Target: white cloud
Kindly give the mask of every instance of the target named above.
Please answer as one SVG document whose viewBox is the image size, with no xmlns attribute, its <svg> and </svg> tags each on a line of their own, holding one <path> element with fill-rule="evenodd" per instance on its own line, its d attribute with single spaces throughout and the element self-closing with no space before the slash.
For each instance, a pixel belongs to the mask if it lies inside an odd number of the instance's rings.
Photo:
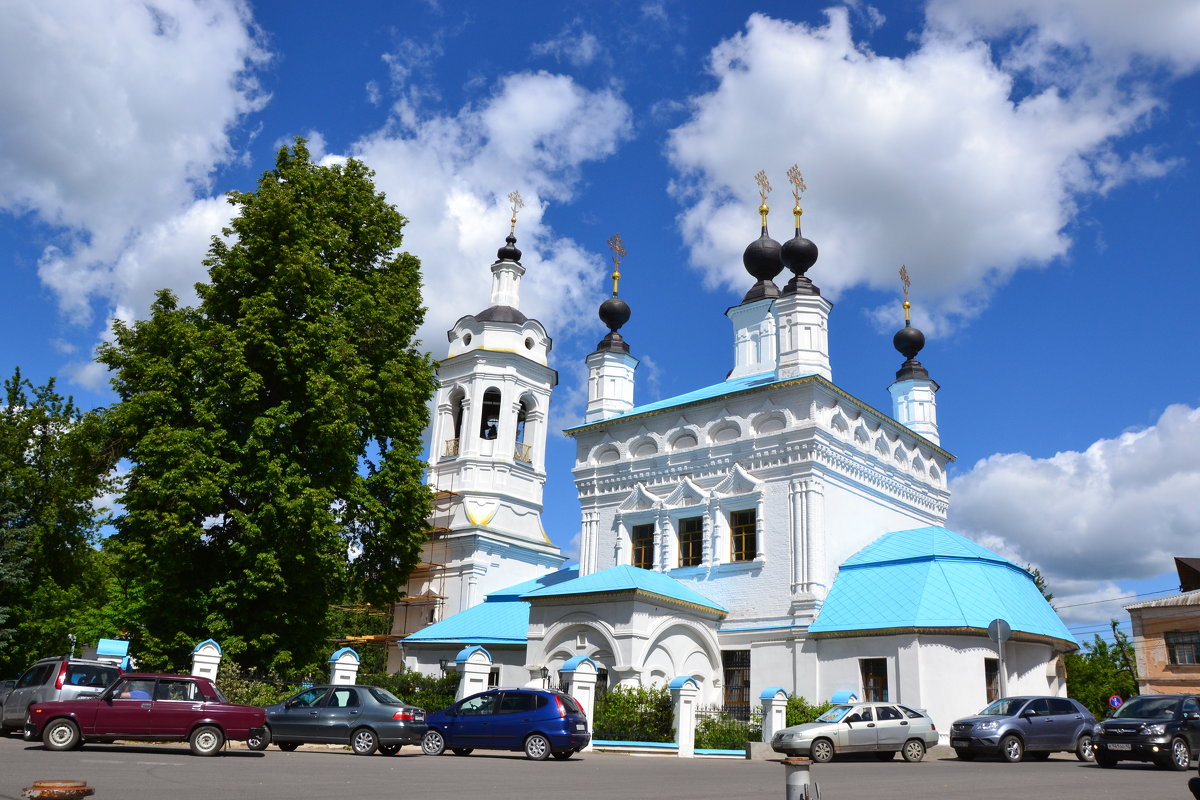
<svg viewBox="0 0 1200 800">
<path fill-rule="evenodd" d="M 1177 405 L 1167 408 L 1155 425 L 1096 442 L 1082 452 L 1063 452 L 1042 460 L 1021 453 L 993 455 L 978 462 L 969 472 L 953 481 L 950 527 L 1022 565 L 1031 564 L 1042 571 L 1058 603 L 1069 604 L 1116 596 L 1115 580 L 1151 578 L 1173 571 L 1173 557 L 1194 554 L 1200 523 L 1200 409 Z M 1070 619 L 1121 616 L 1111 606 L 1072 609 Z"/>
<path fill-rule="evenodd" d="M 668 154 L 680 176 L 672 188 L 685 207 L 678 224 L 707 283 L 742 290 L 752 282 L 741 266 L 740 252 L 756 236 L 758 196 L 752 175 L 765 168 L 775 186 L 771 227 L 775 239 L 790 239 L 792 226 L 786 168 L 798 161 L 806 180 L 804 229 L 822 251 L 809 276 L 832 296 L 854 284 L 894 290 L 901 262 L 913 276 L 914 296 L 936 327 L 974 314 L 985 306 L 992 291 L 1018 269 L 1042 266 L 1065 254 L 1071 245 L 1068 231 L 1081 199 L 1132 178 L 1160 175 L 1174 163 L 1144 149 L 1133 155 L 1119 151 L 1120 139 L 1146 123 L 1163 102 L 1143 83 L 1116 84 L 1100 80 L 1093 62 L 1075 63 L 1074 73 L 1058 62 L 1053 73 L 1031 71 L 1028 45 L 1024 65 L 998 65 L 991 46 L 966 21 L 968 12 L 991 5 L 944 2 L 942 18 L 955 6 L 961 13 L 958 24 L 940 23 L 903 59 L 876 55 L 853 38 L 847 8 L 830 9 L 826 26 L 813 27 L 752 15 L 743 32 L 717 45 L 709 63 L 717 88 L 692 100 L 692 118 L 671 133 Z M 1101 31 L 1081 26 L 1075 35 L 1045 33 L 1063 48 L 1094 45 Z M 1132 35 L 1127 42 L 1108 41 L 1128 53 L 1164 42 L 1134 43 Z M 1015 91 L 1017 69 L 1025 70 L 1021 85 L 1034 87 L 1018 98 Z M 1169 62 L 1181 71 L 1197 66 L 1180 54 Z M 1064 17 L 1079 4 L 1055 3 Z"/>
<path fill-rule="evenodd" d="M 0 104 L 7 118 L 0 141 L 0 210 L 16 213 L 32 212 L 38 219 L 65 232 L 59 244 L 43 253 L 40 275 L 58 296 L 60 307 L 79 320 L 88 319 L 89 301 L 98 296 L 124 304 L 123 288 L 137 287 L 153 276 L 113 273 L 112 266 L 144 233 L 187 211 L 197 193 L 206 193 L 215 167 L 236 157 L 227 136 L 233 124 L 265 102 L 250 71 L 267 58 L 241 0 L 165 0 L 154 5 L 107 0 L 17 0 L 5 5 L 5 24 L 0 27 L 0 71 L 12 78 L 0 84 Z"/>
<path fill-rule="evenodd" d="M 558 35 L 551 39 L 533 44 L 529 51 L 536 56 L 551 56 L 560 62 L 564 61 L 575 67 L 587 66 L 598 59 L 603 52 L 598 38 L 593 34 L 583 29 L 583 23 L 578 18 L 564 27 Z M 655 16 L 652 12 L 646 16 Z"/>
<path fill-rule="evenodd" d="M 491 278 L 489 268 L 508 231 L 510 212 L 506 195 L 519 189 L 526 203 L 517 225 L 518 244 L 528 271 L 521 293 L 521 310 L 561 335 L 594 318 L 595 287 L 606 270 L 595 249 L 561 236 L 546 223 L 544 214 L 547 203 L 566 204 L 574 197 L 584 163 L 609 157 L 630 133 L 630 109 L 612 90 L 588 91 L 567 77 L 540 72 L 507 75 L 488 99 L 450 115 L 424 115 L 405 101 L 398 102 L 391 127 L 360 140 L 351 151 L 376 171 L 376 184 L 409 220 L 403 248 L 421 256 L 429 311 L 420 336 L 434 354 L 444 347 L 444 333 L 464 311 L 482 311 L 488 304 Z M 436 302 L 454 296 L 454 303 Z"/>
</svg>

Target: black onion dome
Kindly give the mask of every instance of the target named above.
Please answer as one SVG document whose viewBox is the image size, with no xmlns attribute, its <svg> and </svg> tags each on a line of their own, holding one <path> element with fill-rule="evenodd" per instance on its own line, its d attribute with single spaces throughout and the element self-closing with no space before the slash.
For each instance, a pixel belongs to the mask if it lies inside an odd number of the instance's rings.
<svg viewBox="0 0 1200 800">
<path fill-rule="evenodd" d="M 497 257 L 498 261 L 508 261 L 519 262 L 523 252 L 515 246 L 516 238 L 514 234 L 510 233 L 506 238 L 506 245 L 500 248 L 497 252 Z"/>
<path fill-rule="evenodd" d="M 772 281 L 783 269 L 783 262 L 781 258 L 781 245 L 769 236 L 764 224 L 760 237 L 745 248 L 743 255 L 743 262 L 747 272 L 758 281 L 745 296 L 743 302 L 747 302 L 765 297 L 779 297 L 779 289 Z"/>
<path fill-rule="evenodd" d="M 815 263 L 818 257 L 818 249 L 816 244 L 802 235 L 797 227 L 795 236 L 781 246 L 781 259 L 786 268 L 793 273 L 793 277 L 785 287 L 784 293 L 795 293 L 820 295 L 820 290 L 804 275 Z"/>
<path fill-rule="evenodd" d="M 611 330 L 597 346 L 597 351 L 610 351 L 628 353 L 630 348 L 617 330 L 628 321 L 631 315 L 631 309 L 625 301 L 614 295 L 602 303 L 599 309 L 599 318 Z"/>
<path fill-rule="evenodd" d="M 925 338 L 923 333 L 906 322 L 906 326 L 894 335 L 893 344 L 896 350 L 906 357 L 907 359 L 896 374 L 896 380 L 921 379 L 929 381 L 930 377 L 927 370 L 915 357 L 925 345 Z"/>
</svg>

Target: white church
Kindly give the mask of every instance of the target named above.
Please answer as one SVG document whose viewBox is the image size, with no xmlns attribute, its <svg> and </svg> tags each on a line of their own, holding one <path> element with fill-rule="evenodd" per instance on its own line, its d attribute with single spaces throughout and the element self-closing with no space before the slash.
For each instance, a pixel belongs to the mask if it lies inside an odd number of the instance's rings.
<svg viewBox="0 0 1200 800">
<path fill-rule="evenodd" d="M 519 311 L 519 286 L 525 273 L 513 228 L 493 265 L 490 307 L 455 323 L 438 377 L 428 475 L 437 507 L 423 561 L 396 609 L 391 669 L 437 670 L 468 648 L 483 647 L 492 662 L 491 684 L 556 685 L 563 664 L 584 655 L 601 667 L 600 686 L 666 683 L 683 676 L 697 681 L 702 702 L 749 710 L 764 689 L 779 687 L 815 702 L 848 697 L 887 700 L 928 710 L 943 733 L 955 718 L 975 713 L 1000 692 L 1066 695 L 1062 656 L 1078 645 L 1024 569 L 944 528 L 949 500 L 945 468 L 954 457 L 940 445 L 936 409 L 937 384 L 917 358 L 925 337 L 910 325 L 906 278 L 905 325 L 893 340 L 904 359 L 890 388 L 890 415 L 835 384 L 827 343 L 831 304 L 807 275 L 819 251 L 800 231 L 802 179 L 793 169 L 795 236 L 782 245 L 768 236 L 766 182 L 762 181 L 761 234 L 742 255 L 752 283 L 742 301 L 725 312 L 733 327 L 732 367 L 722 380 L 673 398 L 637 405 L 633 393 L 638 360 L 619 331 L 632 312 L 617 293 L 622 245 L 614 240 L 613 295 L 599 307 L 609 332 L 588 357 L 588 402 L 583 423 L 565 432 L 577 443 L 574 476 L 582 511 L 579 564 L 571 568 L 541 527 L 548 412 L 557 375 L 549 364 L 552 341 L 542 325 Z M 997 618 L 1011 627 L 1002 663 L 986 628 Z M 774 281 L 786 268 L 791 274 L 782 288 Z"/>
</svg>

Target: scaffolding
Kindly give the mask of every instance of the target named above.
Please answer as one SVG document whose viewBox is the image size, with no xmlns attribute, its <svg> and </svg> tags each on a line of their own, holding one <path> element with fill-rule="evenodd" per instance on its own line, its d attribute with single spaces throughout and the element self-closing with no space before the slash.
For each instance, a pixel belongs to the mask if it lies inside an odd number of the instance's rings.
<svg viewBox="0 0 1200 800">
<path fill-rule="evenodd" d="M 414 569 L 409 578 L 409 588 L 422 587 L 418 592 L 398 599 L 394 606 L 393 640 L 397 641 L 440 620 L 446 598 L 444 594 L 450 545 L 446 538 L 450 531 L 454 505 L 458 502 L 459 494 L 451 489 L 436 489 L 434 495 L 427 541 L 424 548 L 425 559 Z"/>
</svg>

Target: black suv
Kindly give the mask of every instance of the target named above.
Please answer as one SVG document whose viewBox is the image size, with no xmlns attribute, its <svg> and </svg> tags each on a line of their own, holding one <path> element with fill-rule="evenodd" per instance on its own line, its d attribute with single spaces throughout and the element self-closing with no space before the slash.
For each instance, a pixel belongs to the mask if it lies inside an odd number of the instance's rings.
<svg viewBox="0 0 1200 800">
<path fill-rule="evenodd" d="M 972 760 L 977 754 L 998 754 L 1007 762 L 1018 762 L 1025 758 L 1041 761 L 1056 751 L 1074 752 L 1079 761 L 1089 761 L 1093 759 L 1092 731 L 1097 719 L 1075 699 L 1050 696 L 1021 696 L 996 700 L 974 716 L 957 720 L 950 727 L 950 743 L 961 760 Z"/>
<path fill-rule="evenodd" d="M 1200 697 L 1193 695 L 1140 695 L 1126 702 L 1107 720 L 1096 725 L 1093 731 L 1093 743 L 1096 762 L 1102 767 L 1111 767 L 1121 760 L 1150 761 L 1165 769 L 1187 770 L 1191 761 L 1200 750 Z"/>
<path fill-rule="evenodd" d="M 98 695 L 121 675 L 121 670 L 114 664 L 108 662 L 64 657 L 40 659 L 21 674 L 14 687 L 3 699 L 3 709 L 0 715 L 0 734 L 24 728 L 27 709 L 33 704 L 57 700 L 69 700 L 88 694 Z"/>
</svg>

